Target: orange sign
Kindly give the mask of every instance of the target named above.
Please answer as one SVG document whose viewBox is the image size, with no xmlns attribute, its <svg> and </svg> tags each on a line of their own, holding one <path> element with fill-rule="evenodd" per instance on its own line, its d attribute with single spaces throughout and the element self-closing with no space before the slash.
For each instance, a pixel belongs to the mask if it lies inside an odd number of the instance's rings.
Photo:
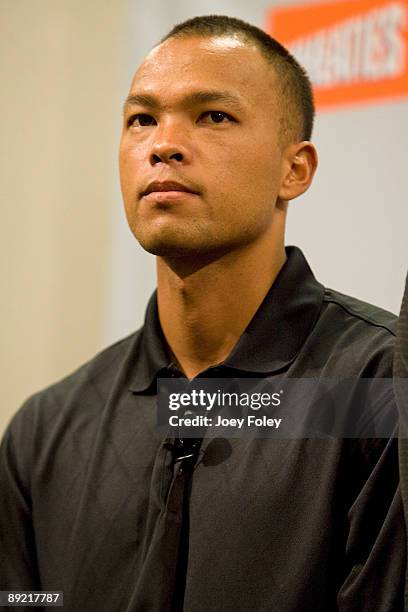
<svg viewBox="0 0 408 612">
<path fill-rule="evenodd" d="M 286 46 L 306 69 L 313 83 L 316 105 L 319 109 L 348 104 L 371 102 L 408 96 L 408 0 L 340 0 L 335 2 L 281 7 L 271 9 L 267 16 L 267 32 Z"/>
</svg>

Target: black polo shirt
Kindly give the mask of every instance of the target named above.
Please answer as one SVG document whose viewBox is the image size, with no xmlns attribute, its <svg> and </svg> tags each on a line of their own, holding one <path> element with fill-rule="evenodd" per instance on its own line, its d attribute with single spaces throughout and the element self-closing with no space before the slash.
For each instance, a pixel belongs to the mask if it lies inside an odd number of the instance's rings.
<svg viewBox="0 0 408 612">
<path fill-rule="evenodd" d="M 228 611 L 325 612 L 332 610 L 378 612 L 402 610 L 405 563 L 405 533 L 398 481 L 398 452 L 396 439 L 204 439 L 194 470 L 173 470 L 172 451 L 156 430 L 156 378 L 174 374 L 160 327 L 155 293 L 148 304 L 144 328 L 103 351 L 68 377 L 30 398 L 11 421 L 1 445 L 0 482 L 0 590 L 64 590 L 64 611 L 133 612 L 184 610 L 188 612 Z M 372 306 L 323 287 L 314 277 L 300 250 L 289 246 L 287 261 L 251 322 L 226 360 L 200 375 L 224 377 L 246 375 L 321 378 L 379 378 L 391 377 L 395 316 Z M 389 411 L 392 398 L 382 408 Z"/>
</svg>

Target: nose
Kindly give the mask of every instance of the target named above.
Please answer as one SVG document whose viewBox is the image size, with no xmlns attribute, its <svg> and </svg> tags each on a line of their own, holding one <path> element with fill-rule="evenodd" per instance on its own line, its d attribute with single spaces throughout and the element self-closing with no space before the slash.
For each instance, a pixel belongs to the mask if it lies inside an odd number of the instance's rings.
<svg viewBox="0 0 408 612">
<path fill-rule="evenodd" d="M 191 160 L 191 149 L 187 142 L 187 133 L 180 127 L 173 126 L 173 127 L 168 126 L 167 128 L 163 128 L 156 134 L 156 138 L 152 145 L 149 158 L 152 166 L 159 163 L 174 164 L 188 164 Z"/>
</svg>

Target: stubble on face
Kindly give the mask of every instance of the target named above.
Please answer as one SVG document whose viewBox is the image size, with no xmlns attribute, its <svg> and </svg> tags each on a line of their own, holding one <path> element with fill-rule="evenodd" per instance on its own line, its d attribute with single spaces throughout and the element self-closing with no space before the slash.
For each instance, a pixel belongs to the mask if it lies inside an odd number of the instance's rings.
<svg viewBox="0 0 408 612">
<path fill-rule="evenodd" d="M 137 71 L 131 86 L 130 96 L 138 95 L 140 103 L 126 107 L 120 151 L 121 184 L 127 218 L 132 231 L 144 249 L 159 256 L 218 256 L 226 252 L 242 248 L 272 232 L 275 208 L 282 176 L 282 152 L 279 142 L 279 125 L 278 106 L 273 94 L 276 77 L 259 50 L 235 37 L 168 39 L 154 49 Z M 167 199 L 143 196 L 143 191 L 151 181 L 176 181 L 196 192 L 176 199 Z M 210 101 L 211 92 L 223 92 L 226 96 Z M 219 115 L 211 115 L 212 111 L 224 113 L 226 117 L 218 124 Z"/>
</svg>

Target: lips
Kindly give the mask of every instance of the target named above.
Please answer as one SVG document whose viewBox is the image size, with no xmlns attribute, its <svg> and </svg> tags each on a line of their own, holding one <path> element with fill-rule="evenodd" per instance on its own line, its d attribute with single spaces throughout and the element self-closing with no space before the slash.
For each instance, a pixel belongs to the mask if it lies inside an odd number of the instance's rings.
<svg viewBox="0 0 408 612">
<path fill-rule="evenodd" d="M 181 183 L 173 181 L 152 181 L 142 193 L 142 196 L 145 196 L 153 192 L 185 192 L 195 194 L 199 193 Z"/>
</svg>

